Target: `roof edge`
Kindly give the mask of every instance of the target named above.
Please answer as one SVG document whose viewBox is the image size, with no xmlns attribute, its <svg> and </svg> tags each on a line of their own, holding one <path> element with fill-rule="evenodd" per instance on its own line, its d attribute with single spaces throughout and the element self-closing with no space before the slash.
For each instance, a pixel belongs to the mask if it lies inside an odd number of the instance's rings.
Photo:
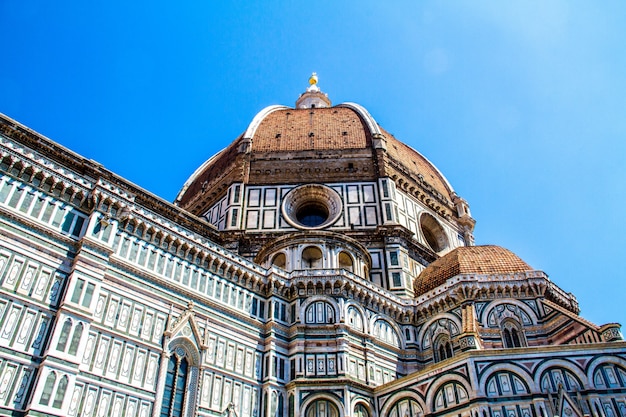
<svg viewBox="0 0 626 417">
<path fill-rule="evenodd" d="M 420 152 L 405 142 L 402 142 L 398 140 L 400 142 L 411 149 L 415 152 L 419 154 L 426 162 L 430 164 L 430 165 L 440 177 L 441 179 L 448 188 L 450 192 L 451 195 L 457 193 L 454 189 L 451 184 L 442 172 L 438 169 L 436 165 Z"/>
<path fill-rule="evenodd" d="M 178 204 L 189 187 L 202 173 L 208 165 L 209 165 L 229 147 L 225 147 L 217 153 L 211 157 L 198 167 L 183 185 L 179 192 L 174 200 L 174 204 Z"/>
<path fill-rule="evenodd" d="M 252 139 L 257 129 L 266 116 L 275 111 L 285 109 L 289 109 L 289 107 L 282 105 L 270 105 L 258 112 L 252 120 L 244 133 L 240 138 L 248 139 Z M 223 153 L 230 145 L 229 145 L 211 157 L 198 167 L 189 178 L 185 182 L 174 200 L 175 204 L 179 202 L 191 184 L 203 173 L 205 169 Z"/>
<path fill-rule="evenodd" d="M 363 106 L 353 102 L 345 102 L 336 106 L 341 107 L 349 108 L 358 113 L 365 122 L 372 135 L 384 135 L 377 122 Z M 439 169 L 426 157 L 423 154 L 404 142 L 401 142 L 405 145 L 421 156 L 435 171 L 440 177 L 452 195 L 455 191 L 451 184 Z"/>
<path fill-rule="evenodd" d="M 243 135 L 243 139 L 252 139 L 257 129 L 261 123 L 264 119 L 266 117 L 273 112 L 279 110 L 286 109 L 290 109 L 289 107 L 282 105 L 272 105 L 266 107 L 256 114 Z"/>
<path fill-rule="evenodd" d="M 335 107 L 343 107 L 348 108 L 356 112 L 365 122 L 372 135 L 383 135 L 383 134 L 377 122 L 366 109 L 362 106 L 356 103 L 352 102 L 343 102 Z"/>
</svg>

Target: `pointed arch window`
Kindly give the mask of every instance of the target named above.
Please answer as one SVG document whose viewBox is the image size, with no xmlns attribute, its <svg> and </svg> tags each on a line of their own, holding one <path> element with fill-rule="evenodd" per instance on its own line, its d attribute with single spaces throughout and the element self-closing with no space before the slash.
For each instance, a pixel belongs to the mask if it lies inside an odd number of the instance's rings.
<svg viewBox="0 0 626 417">
<path fill-rule="evenodd" d="M 526 343 L 523 332 L 520 325 L 514 320 L 507 320 L 503 322 L 501 327 L 502 331 L 503 346 L 506 348 L 511 348 L 522 347 L 526 346 Z"/>
<path fill-rule="evenodd" d="M 436 339 L 433 347 L 434 359 L 435 362 L 439 362 L 452 357 L 453 353 L 452 343 L 447 335 L 441 335 Z"/>
<path fill-rule="evenodd" d="M 69 335 L 72 325 L 72 321 L 68 318 L 64 323 L 58 340 L 57 347 L 56 349 L 59 351 L 65 351 L 69 337 Z"/>
<path fill-rule="evenodd" d="M 52 371 L 48 376 L 46 380 L 42 394 L 40 398 L 39 404 L 47 406 L 49 404 L 52 394 L 56 380 L 56 374 Z"/>
<path fill-rule="evenodd" d="M 63 400 L 64 400 L 67 387 L 68 383 L 68 378 L 67 376 L 63 376 L 60 381 L 57 388 L 54 399 L 52 407 L 59 409 L 62 408 Z"/>
<path fill-rule="evenodd" d="M 76 355 L 80 341 L 83 331 L 83 326 L 82 324 L 78 324 L 74 330 L 70 344 L 69 351 L 67 352 L 71 355 Z"/>
<path fill-rule="evenodd" d="M 361 403 L 358 403 L 355 407 L 354 416 L 357 417 L 369 417 L 369 413 L 367 408 Z"/>
<path fill-rule="evenodd" d="M 187 383 L 189 371 L 189 363 L 184 350 L 179 348 L 175 352 L 169 359 L 165 383 L 162 407 L 160 417 L 182 417 L 184 408 Z"/>
<path fill-rule="evenodd" d="M 271 411 L 271 415 L 278 417 L 284 417 L 284 399 L 283 395 L 276 392 L 277 391 L 272 391 L 271 398 L 271 405 L 270 403 Z"/>
<path fill-rule="evenodd" d="M 453 357 L 452 356 L 452 350 L 451 345 L 449 341 L 446 342 L 439 345 L 439 353 L 441 360 L 445 359 Z"/>
</svg>

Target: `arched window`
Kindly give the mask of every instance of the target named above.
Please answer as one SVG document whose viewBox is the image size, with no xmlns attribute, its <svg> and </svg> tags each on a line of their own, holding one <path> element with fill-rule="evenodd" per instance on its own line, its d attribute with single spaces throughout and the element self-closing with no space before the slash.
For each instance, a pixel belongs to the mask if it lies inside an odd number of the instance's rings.
<svg viewBox="0 0 626 417">
<path fill-rule="evenodd" d="M 405 398 L 398 401 L 393 405 L 389 412 L 389 417 L 419 417 L 423 416 L 423 410 L 419 403 L 413 399 L 409 398 Z"/>
<path fill-rule="evenodd" d="M 420 228 L 426 242 L 434 252 L 441 252 L 449 246 L 449 242 L 444 229 L 434 217 L 427 213 L 423 213 L 420 217 Z"/>
<path fill-rule="evenodd" d="M 378 339 L 394 346 L 399 347 L 400 345 L 400 338 L 395 330 L 387 321 L 379 319 L 374 323 L 373 328 L 373 335 Z"/>
<path fill-rule="evenodd" d="M 353 328 L 360 331 L 364 331 L 363 318 L 361 312 L 357 308 L 353 306 L 349 306 L 347 310 L 347 323 Z"/>
<path fill-rule="evenodd" d="M 453 381 L 445 384 L 438 390 L 435 396 L 433 411 L 440 411 L 468 401 L 469 397 L 465 388 L 457 382 Z"/>
<path fill-rule="evenodd" d="M 332 305 L 326 302 L 322 301 L 317 301 L 307 306 L 305 314 L 305 320 L 306 324 L 329 324 L 335 322 L 335 311 Z"/>
<path fill-rule="evenodd" d="M 284 398 L 282 394 L 279 394 L 278 397 L 278 404 L 277 408 L 276 417 L 284 417 Z"/>
<path fill-rule="evenodd" d="M 280 268 L 285 269 L 286 265 L 286 257 L 284 253 L 279 253 L 274 256 L 272 260 L 272 265 L 276 266 Z"/>
<path fill-rule="evenodd" d="M 352 257 L 347 253 L 345 252 L 340 252 L 338 258 L 338 265 L 340 269 L 343 269 L 350 272 L 354 272 L 354 269 Z"/>
<path fill-rule="evenodd" d="M 306 417 L 339 417 L 339 413 L 337 408 L 332 402 L 325 400 L 317 400 L 308 406 L 306 412 Z"/>
<path fill-rule="evenodd" d="M 566 369 L 562 368 L 555 368 L 557 367 L 548 369 L 544 372 L 541 378 L 541 388 L 543 392 L 557 393 L 559 389 L 560 385 L 568 392 L 580 391 L 581 387 L 581 384 L 573 373 Z"/>
<path fill-rule="evenodd" d="M 515 374 L 510 372 L 502 371 L 504 372 L 499 372 L 493 375 L 487 380 L 486 387 L 487 393 L 489 397 L 500 397 L 502 396 L 509 397 L 513 395 L 517 395 L 528 394 L 528 389 L 522 378 Z"/>
<path fill-rule="evenodd" d="M 524 335 L 520 325 L 514 320 L 509 319 L 503 322 L 501 327 L 502 331 L 503 346 L 506 348 L 522 347 L 526 345 Z"/>
<path fill-rule="evenodd" d="M 493 328 L 502 327 L 502 324 L 509 320 L 510 320 L 518 324 L 520 323 L 525 326 L 529 326 L 533 324 L 533 319 L 519 306 L 507 303 L 503 303 L 496 306 L 487 314 L 487 325 Z"/>
<path fill-rule="evenodd" d="M 439 362 L 452 357 L 453 355 L 453 350 L 451 342 L 449 336 L 445 335 L 440 335 L 435 341 L 433 345 L 434 361 Z"/>
<path fill-rule="evenodd" d="M 323 268 L 323 257 L 322 252 L 318 247 L 310 246 L 303 250 L 302 255 L 302 268 L 306 269 Z"/>
<path fill-rule="evenodd" d="M 548 393 L 557 394 L 561 388 L 570 394 L 570 400 L 581 410 L 581 405 L 575 392 L 577 392 L 581 390 L 582 385 L 578 378 L 570 371 L 561 367 L 553 367 L 544 371 L 540 379 L 541 392 Z"/>
<path fill-rule="evenodd" d="M 57 349 L 58 351 L 62 351 L 64 352 L 66 348 L 69 336 L 70 331 L 72 326 L 72 323 L 70 319 L 67 319 L 64 323 L 58 340 Z"/>
<path fill-rule="evenodd" d="M 68 378 L 67 376 L 63 376 L 58 385 L 55 395 L 52 407 L 59 409 L 62 408 L 63 402 L 65 395 L 68 383 Z"/>
<path fill-rule="evenodd" d="M 83 331 L 83 326 L 82 324 L 78 324 L 75 329 L 73 333 L 68 353 L 71 355 L 76 355 L 80 341 Z"/>
<path fill-rule="evenodd" d="M 294 417 L 295 415 L 295 400 L 293 394 L 289 394 L 288 399 L 288 417 Z"/>
<path fill-rule="evenodd" d="M 52 371 L 48 376 L 41 396 L 39 404 L 47 406 L 49 404 L 52 394 L 56 380 L 56 374 Z"/>
<path fill-rule="evenodd" d="M 596 388 L 610 389 L 611 388 L 621 388 L 626 387 L 626 370 L 617 365 L 607 363 L 600 366 L 594 371 L 593 381 Z"/>
<path fill-rule="evenodd" d="M 189 365 L 186 353 L 182 348 L 178 348 L 169 359 L 165 383 L 162 407 L 160 417 L 182 417 L 186 394 Z"/>
<path fill-rule="evenodd" d="M 354 417 L 369 417 L 369 412 L 365 405 L 362 403 L 358 403 L 355 407 L 354 413 Z"/>
</svg>

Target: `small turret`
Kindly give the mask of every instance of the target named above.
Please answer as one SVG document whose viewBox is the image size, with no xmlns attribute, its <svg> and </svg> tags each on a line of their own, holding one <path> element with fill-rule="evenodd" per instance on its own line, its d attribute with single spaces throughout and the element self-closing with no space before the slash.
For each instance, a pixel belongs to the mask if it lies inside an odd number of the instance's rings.
<svg viewBox="0 0 626 417">
<path fill-rule="evenodd" d="M 309 79 L 309 86 L 305 93 L 301 94 L 296 103 L 296 108 L 300 109 L 313 108 L 324 108 L 331 107 L 331 102 L 326 94 L 322 92 L 317 85 L 318 79 L 317 75 L 314 71 Z"/>
</svg>

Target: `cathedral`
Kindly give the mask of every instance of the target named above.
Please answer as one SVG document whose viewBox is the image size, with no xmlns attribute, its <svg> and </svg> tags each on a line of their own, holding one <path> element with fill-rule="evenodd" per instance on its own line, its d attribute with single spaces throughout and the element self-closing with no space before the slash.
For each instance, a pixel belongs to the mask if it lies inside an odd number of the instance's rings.
<svg viewBox="0 0 626 417">
<path fill-rule="evenodd" d="M 228 147 L 205 161 L 182 186 L 174 202 L 166 201 L 0 113 L 0 416 L 164 417 L 219 416 L 234 417 L 626 417 L 626 346 L 617 323 L 597 325 L 579 316 L 577 298 L 504 247 L 474 245 L 474 221 L 468 203 L 427 158 L 386 131 L 363 106 L 351 102 L 333 105 L 314 74 L 293 107 L 274 104 L 260 111 Z"/>
</svg>

